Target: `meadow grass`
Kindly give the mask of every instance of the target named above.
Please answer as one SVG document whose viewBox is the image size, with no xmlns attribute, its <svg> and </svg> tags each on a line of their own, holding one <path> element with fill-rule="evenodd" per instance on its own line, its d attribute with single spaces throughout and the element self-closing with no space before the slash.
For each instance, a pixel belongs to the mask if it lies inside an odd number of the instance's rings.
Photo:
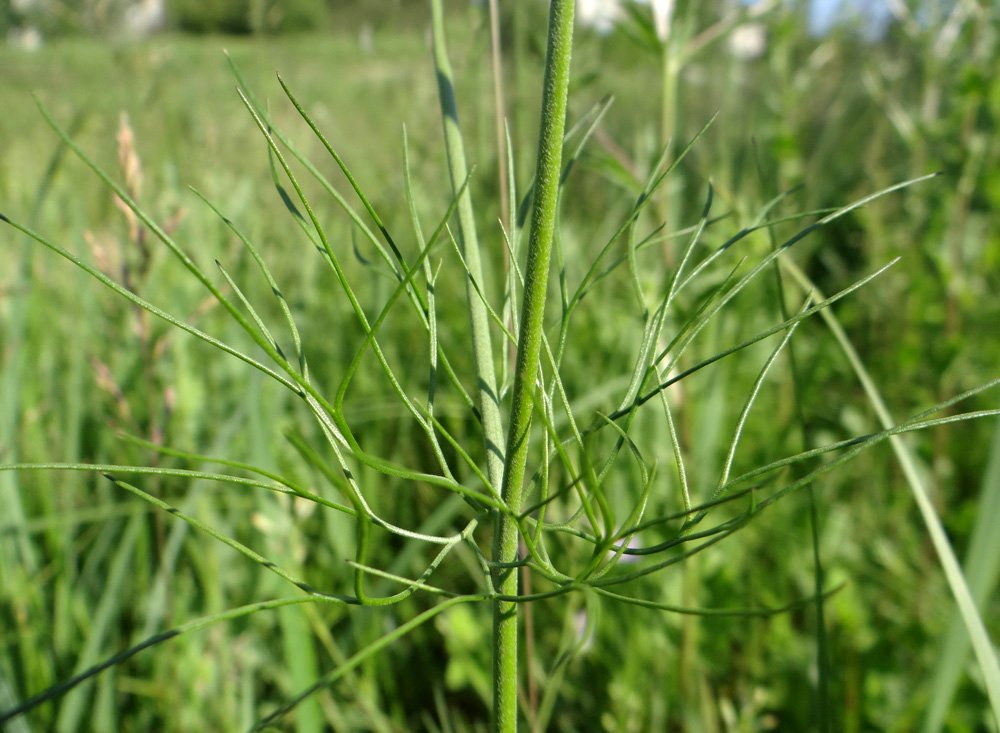
<svg viewBox="0 0 1000 733">
<path fill-rule="evenodd" d="M 0 661 L 0 711 L 166 629 L 194 628 L 32 711 L 27 719 L 40 728 L 248 728 L 335 668 L 346 673 L 302 704 L 284 726 L 376 730 L 482 728 L 491 699 L 488 604 L 460 604 L 353 667 L 346 660 L 433 607 L 433 598 L 416 593 L 392 611 L 294 603 L 197 630 L 195 620 L 287 594 L 274 574 L 90 472 L 1 472 L 4 638 Z M 872 203 L 796 244 L 793 259 L 821 290 L 837 292 L 903 253 L 903 261 L 835 308 L 897 420 L 995 376 L 996 237 L 988 235 L 996 143 L 984 138 L 978 114 L 989 114 L 988 47 L 968 62 L 940 56 L 922 79 L 927 94 L 942 85 L 976 113 L 914 121 L 925 132 L 904 136 L 908 99 L 890 86 L 841 87 L 857 45 L 849 35 L 811 42 L 781 17 L 771 19 L 774 49 L 765 59 L 741 65 L 719 51 L 685 59 L 676 120 L 678 140 L 690 139 L 719 108 L 719 116 L 648 209 L 648 232 L 662 216 L 676 229 L 698 226 L 711 176 L 722 221 L 706 220 L 700 247 L 709 253 L 753 221 L 766 202 L 800 182 L 807 187 L 777 202 L 782 215 L 845 204 L 881 187 L 942 168 L 946 176 Z M 32 89 L 104 169 L 117 170 L 119 113 L 127 109 L 144 178 L 136 200 L 160 221 L 177 220 L 175 235 L 205 270 L 217 258 L 268 324 L 281 323 L 282 309 L 232 230 L 183 187 L 190 182 L 258 245 L 300 328 L 314 383 L 334 392 L 364 334 L 274 193 L 265 146 L 235 92 L 217 42 L 177 38 L 118 48 L 73 39 L 32 57 L 2 50 L 13 81 L 5 86 L 3 210 L 108 272 L 144 297 L 242 350 L 257 348 L 159 246 L 145 263 L 114 200 L 46 133 L 26 90 Z M 2 464 L 59 462 L 150 466 L 170 473 L 116 477 L 245 543 L 311 586 L 351 589 L 357 527 L 347 514 L 246 485 L 221 487 L 210 462 L 119 439 L 116 430 L 194 454 L 240 460 L 281 475 L 329 500 L 322 468 L 331 457 L 308 458 L 322 437 L 302 404 L 257 372 L 148 317 L 10 229 L 4 240 Z M 529 724 L 557 729 L 757 729 L 813 726 L 818 685 L 815 618 L 806 603 L 817 587 L 807 495 L 801 492 L 775 505 L 721 544 L 661 575 L 635 578 L 628 594 L 671 606 L 760 611 L 753 615 L 676 616 L 611 602 L 592 592 L 534 601 L 523 640 L 522 713 Z M 826 601 L 831 729 L 909 730 L 924 722 L 932 699 L 956 731 L 990 725 L 985 694 L 973 666 L 937 645 L 953 606 L 923 526 L 886 447 L 876 447 L 814 485 Z M 451 201 L 429 54 L 422 35 L 398 33 L 377 58 L 359 58 L 352 37 L 267 42 L 225 41 L 249 91 L 267 99 L 276 123 L 316 162 L 324 153 L 272 79 L 276 67 L 350 165 L 392 232 L 412 230 L 400 164 L 404 121 L 414 204 L 429 234 Z M 611 90 L 618 96 L 580 158 L 562 201 L 554 290 L 580 283 L 601 246 L 627 216 L 654 164 L 662 119 L 646 59 L 621 37 L 583 37 L 576 41 L 570 123 Z M 796 381 L 791 363 L 776 360 L 742 429 L 733 475 L 801 451 L 881 429 L 834 338 L 810 319 L 795 332 Z M 675 423 L 641 412 L 628 432 L 637 455 L 660 458 L 646 516 L 674 516 L 685 509 L 671 456 L 671 431 L 683 450 L 694 505 L 712 496 L 744 403 L 775 343 L 768 341 L 680 381 L 671 394 Z M 578 415 L 616 411 L 646 329 L 635 294 L 655 292 L 679 262 L 691 232 L 644 247 L 581 300 L 559 372 Z M 984 618 L 993 620 L 996 549 L 974 527 L 1000 489 L 989 456 L 993 427 L 984 419 L 908 437 L 960 557 L 968 543 Z M 358 442 L 373 455 L 416 471 L 435 471 L 432 450 L 368 355 L 342 411 Z M 465 146 L 478 167 L 468 185 L 475 201 L 489 201 L 496 189 L 484 35 L 458 26 L 450 39 Z M 681 366 L 690 366 L 782 321 L 805 297 L 761 277 L 699 334 Z M 452 531 L 469 507 L 427 483 L 410 484 L 361 465 L 355 468 L 375 513 L 429 535 Z M 314 184 L 307 190 L 366 311 L 377 314 L 397 284 L 374 264 L 379 255 Z M 446 248 L 436 262 L 437 336 L 458 374 L 471 374 L 464 267 Z M 427 340 L 412 312 L 399 308 L 381 326 L 380 343 L 409 395 L 427 391 Z M 529 36 L 511 71 L 516 182 L 524 192 L 537 111 L 525 78 L 542 68 Z M 773 245 L 764 230 L 725 252 L 721 264 L 676 296 L 671 328 L 695 316 L 744 253 L 759 260 Z M 458 390 L 441 387 L 433 414 L 480 466 L 487 465 L 477 422 Z M 416 577 L 426 565 L 425 550 L 384 534 L 369 561 L 392 576 Z M 481 558 L 463 544 L 437 569 L 433 585 L 475 595 Z M 607 493 L 621 516 L 652 466 L 637 461 L 609 479 Z M 503 272 L 503 240 L 493 207 L 476 208 L 489 273 Z M 555 535 L 549 551 L 570 566 L 588 565 L 591 545 Z M 971 669 L 954 701 L 939 702 L 949 673 Z M 893 38 L 915 61 L 926 57 L 930 40 Z M 369 594 L 395 593 L 399 583 L 367 575 Z M 617 436 L 606 430 L 592 438 L 594 454 L 612 449 Z M 780 242 L 804 225 L 792 219 L 772 227 Z M 989 392 L 959 409 L 995 408 Z M 948 88 L 948 73 L 973 78 L 965 87 Z M 566 520 L 572 509 L 555 502 L 550 520 Z M 502 293 L 505 279 L 487 276 L 487 292 Z M 670 537 L 673 530 L 652 528 L 648 545 Z M 964 136 L 961 150 L 946 144 L 954 130 Z M 790 484 L 814 466 L 781 477 Z M 405 257 L 421 252 L 411 236 Z"/>
</svg>

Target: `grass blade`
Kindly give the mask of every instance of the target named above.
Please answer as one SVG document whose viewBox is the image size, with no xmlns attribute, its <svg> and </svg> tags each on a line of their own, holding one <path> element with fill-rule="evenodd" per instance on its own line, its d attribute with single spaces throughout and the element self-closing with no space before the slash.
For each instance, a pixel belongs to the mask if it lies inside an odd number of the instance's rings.
<svg viewBox="0 0 1000 733">
<path fill-rule="evenodd" d="M 912 492 L 971 640 L 974 651 L 983 675 L 995 721 L 1000 726 L 1000 663 L 970 589 L 937 513 L 917 470 L 915 458 L 906 443 L 894 434 L 889 439 Z M 824 310 L 821 315 L 836 338 L 842 350 L 849 360 L 883 426 L 888 429 L 894 422 L 879 392 L 850 341 L 832 311 Z M 787 269 L 804 288 L 816 289 L 803 272 L 792 264 L 785 262 Z"/>
</svg>

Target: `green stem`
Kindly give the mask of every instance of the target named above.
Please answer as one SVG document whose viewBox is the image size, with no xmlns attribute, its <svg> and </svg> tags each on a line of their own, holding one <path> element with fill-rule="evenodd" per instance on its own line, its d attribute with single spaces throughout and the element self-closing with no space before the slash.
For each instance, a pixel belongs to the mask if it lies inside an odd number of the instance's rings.
<svg viewBox="0 0 1000 733">
<path fill-rule="evenodd" d="M 551 0 L 548 38 L 534 195 L 522 305 L 522 313 L 512 394 L 512 407 L 507 439 L 501 494 L 510 514 L 497 513 L 493 547 L 495 592 L 505 597 L 517 596 L 518 590 L 517 558 L 518 534 L 514 518 L 520 511 L 535 387 L 538 374 L 548 276 L 555 223 L 569 80 L 574 8 L 574 0 Z M 517 612 L 515 602 L 495 600 L 493 612 L 493 669 L 494 691 L 493 729 L 498 733 L 515 732 L 517 724 Z"/>
<path fill-rule="evenodd" d="M 483 426 L 487 465 L 487 476 L 493 488 L 500 485 L 503 468 L 503 435 L 489 326 L 490 320 L 486 306 L 472 281 L 478 283 L 480 292 L 485 292 L 480 255 L 470 191 L 467 186 L 459 195 L 458 204 L 459 227 L 457 236 L 468 271 L 466 289 L 479 397 L 479 407 Z M 465 183 L 468 173 L 458 116 L 451 68 L 446 47 L 441 0 L 431 0 L 433 35 L 433 50 L 452 189 L 457 193 Z"/>
</svg>

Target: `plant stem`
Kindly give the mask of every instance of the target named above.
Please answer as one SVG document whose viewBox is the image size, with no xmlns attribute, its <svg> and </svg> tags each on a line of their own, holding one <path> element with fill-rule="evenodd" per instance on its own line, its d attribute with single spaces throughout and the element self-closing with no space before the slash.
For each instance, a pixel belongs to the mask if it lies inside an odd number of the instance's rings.
<svg viewBox="0 0 1000 733">
<path fill-rule="evenodd" d="M 551 0 L 548 37 L 534 195 L 513 388 L 511 416 L 508 431 L 501 493 L 509 514 L 497 514 L 493 550 L 495 591 L 503 596 L 515 596 L 518 591 L 517 555 L 518 535 L 514 517 L 520 510 L 536 379 L 539 372 L 539 359 L 560 172 L 570 70 L 574 8 L 574 0 Z M 517 612 L 515 603 L 496 600 L 493 611 L 493 669 L 494 691 L 493 727 L 497 733 L 507 733 L 517 730 Z"/>
<path fill-rule="evenodd" d="M 479 284 L 482 292 L 486 292 L 470 192 L 467 186 L 459 197 L 458 208 L 459 222 L 458 239 L 469 275 L 466 279 L 466 295 L 468 304 L 479 398 L 479 406 L 484 434 L 488 479 L 494 487 L 500 485 L 504 462 L 502 451 L 503 435 L 489 326 L 490 322 L 487 309 L 469 278 Z M 468 173 L 458 116 L 451 68 L 447 53 L 441 0 L 431 0 L 433 35 L 433 48 L 450 175 L 453 191 L 457 192 L 467 178 Z"/>
</svg>

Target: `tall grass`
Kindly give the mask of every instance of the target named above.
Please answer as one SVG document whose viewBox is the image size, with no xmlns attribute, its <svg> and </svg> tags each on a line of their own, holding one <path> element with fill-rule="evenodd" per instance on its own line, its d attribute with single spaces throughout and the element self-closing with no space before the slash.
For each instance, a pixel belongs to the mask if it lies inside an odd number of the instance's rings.
<svg viewBox="0 0 1000 733">
<path fill-rule="evenodd" d="M 133 143 L 94 142 L 97 174 L 121 164 L 121 174 L 105 179 L 129 213 L 118 223 L 115 197 L 63 187 L 64 153 L 87 154 L 48 116 L 64 140 L 36 193 L 11 193 L 33 221 L 14 226 L 74 261 L 119 294 L 108 298 L 23 240 L 4 324 L 4 429 L 3 480 L 5 624 L 1 709 L 13 715 L 30 695 L 31 720 L 44 727 L 249 728 L 289 715 L 296 729 L 476 728 L 501 676 L 497 727 L 526 723 L 536 729 L 774 726 L 909 727 L 924 708 L 919 688 L 930 630 L 944 621 L 941 577 L 897 491 L 880 442 L 963 417 L 986 417 L 975 367 L 938 395 L 893 387 L 914 370 L 880 373 L 882 342 L 851 346 L 852 302 L 872 303 L 892 289 L 869 284 L 905 281 L 884 250 L 847 268 L 821 235 L 880 216 L 899 196 L 940 200 L 941 178 L 889 191 L 891 181 L 924 176 L 887 171 L 881 196 L 830 186 L 822 202 L 855 200 L 841 208 L 794 215 L 787 168 L 768 184 L 766 154 L 759 185 L 720 155 L 723 174 L 712 187 L 699 180 L 714 151 L 746 145 L 730 128 L 678 119 L 675 138 L 697 143 L 661 148 L 662 114 L 635 125 L 632 151 L 620 145 L 623 105 L 573 108 L 559 183 L 551 284 L 536 356 L 511 370 L 506 346 L 530 319 L 520 291 L 531 278 L 526 190 L 540 198 L 519 161 L 520 107 L 511 126 L 508 229 L 497 228 L 487 163 L 470 177 L 456 164 L 456 149 L 484 150 L 450 122 L 481 118 L 461 72 L 448 83 L 438 46 L 439 92 L 455 88 L 455 107 L 442 106 L 452 165 L 427 140 L 431 115 L 408 127 L 401 157 L 380 133 L 349 131 L 347 121 L 282 77 L 282 104 L 258 100 L 246 71 L 237 71 L 245 110 L 212 129 L 198 106 L 182 102 L 162 164 L 144 157 L 141 125 Z M 270 162 L 270 180 L 251 186 L 220 165 L 203 178 L 212 190 L 179 218 L 173 161 L 196 161 L 191 129 L 208 144 L 250 122 Z M 512 446 L 527 448 L 525 497 L 497 478 L 483 401 L 493 394 Z M 488 629 L 497 610 L 521 621 L 522 669 L 490 673 Z M 793 694 L 827 636 L 816 610 L 826 611 L 830 655 L 809 698 Z M 470 323 L 487 321 L 497 387 L 483 379 L 484 357 L 468 340 Z M 523 536 L 523 550 L 489 549 L 493 521 Z M 982 694 L 973 687 L 953 710 L 965 720 L 986 720 Z M 612 54 L 622 38 L 584 39 L 573 60 L 577 75 L 592 45 Z M 968 413 L 938 420 L 915 405 L 953 409 L 955 393 L 974 402 Z M 881 382 L 895 410 L 916 416 L 893 427 L 873 390 Z M 846 386 L 851 362 L 871 393 L 872 411 Z M 980 633 L 975 643 L 987 688 L 995 655 Z M 186 335 L 161 325 L 154 303 L 170 305 Z M 47 238 L 46 202 L 59 204 L 58 237 Z M 875 543 L 852 532 L 851 525 L 894 530 Z M 470 240 L 483 231 L 482 275 L 470 260 Z M 519 389 L 530 432 L 507 411 Z M 514 38 L 521 70 L 534 64 L 525 38 Z M 341 194 L 327 179 L 337 167 L 352 174 Z M 834 313 L 832 340 L 809 316 Z M 815 509 L 794 499 L 805 485 L 816 489 Z M 369 153 L 325 141 L 370 141 Z M 244 166 L 245 137 L 228 161 Z M 37 472 L 54 459 L 73 472 Z M 920 509 L 932 525 L 939 510 L 925 500 Z M 828 471 L 856 455 L 855 472 Z M 974 597 L 991 581 L 977 569 Z M 694 46 L 677 57 L 695 69 Z M 143 184 L 128 174 L 142 158 Z M 412 92 L 433 100 L 433 82 Z M 489 141 L 493 125 L 470 126 Z M 214 358 L 221 345 L 238 359 Z"/>
</svg>

